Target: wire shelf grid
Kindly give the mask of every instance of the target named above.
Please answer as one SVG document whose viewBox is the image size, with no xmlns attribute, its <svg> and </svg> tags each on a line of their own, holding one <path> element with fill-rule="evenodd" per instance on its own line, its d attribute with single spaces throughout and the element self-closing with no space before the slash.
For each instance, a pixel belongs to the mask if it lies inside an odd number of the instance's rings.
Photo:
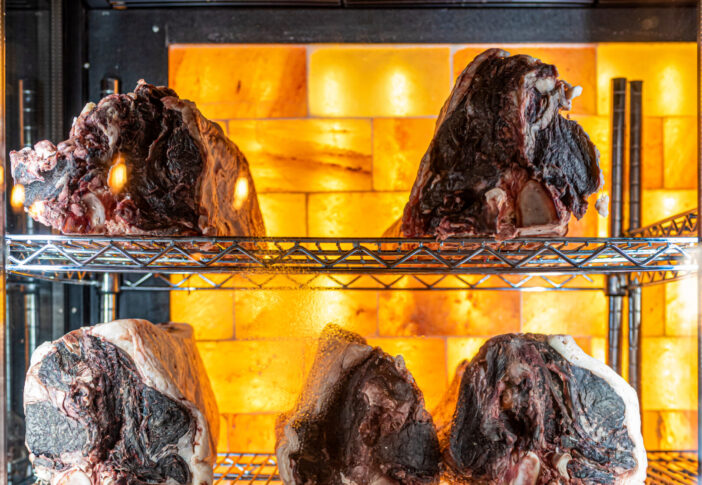
<svg viewBox="0 0 702 485">
<path fill-rule="evenodd" d="M 122 284 L 125 290 L 266 289 L 446 289 L 518 289 L 528 291 L 543 289 L 575 290 L 601 288 L 590 275 L 624 273 L 641 273 L 639 280 L 653 282 L 674 279 L 696 270 L 696 239 L 689 237 L 667 238 L 593 238 L 529 239 L 506 241 L 482 239 L 464 239 L 441 242 L 426 239 L 274 238 L 161 238 L 10 235 L 6 237 L 7 271 L 18 275 L 40 277 L 67 282 L 93 284 L 92 274 L 109 272 L 141 275 Z"/>
<path fill-rule="evenodd" d="M 628 231 L 630 236 L 635 237 L 649 238 L 668 237 L 683 237 L 688 236 L 692 237 L 697 236 L 698 226 L 698 213 L 697 208 L 662 220 L 648 226 Z"/>
<path fill-rule="evenodd" d="M 267 453 L 225 453 L 219 455 L 214 469 L 215 485 L 236 484 L 280 484 L 275 455 Z M 648 474 L 646 483 L 652 485 L 666 485 L 670 484 L 683 485 L 696 484 L 697 464 L 696 453 L 689 451 L 653 451 L 648 453 Z"/>
</svg>

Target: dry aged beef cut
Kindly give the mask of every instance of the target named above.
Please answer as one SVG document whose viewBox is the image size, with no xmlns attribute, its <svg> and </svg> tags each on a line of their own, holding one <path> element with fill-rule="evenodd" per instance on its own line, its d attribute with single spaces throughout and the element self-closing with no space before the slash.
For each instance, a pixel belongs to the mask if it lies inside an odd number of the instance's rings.
<svg viewBox="0 0 702 485">
<path fill-rule="evenodd" d="M 431 417 L 424 407 L 423 396 L 401 357 L 391 357 L 380 349 L 369 346 L 362 337 L 329 324 L 320 337 L 316 358 L 298 401 L 293 410 L 279 418 L 276 428 L 276 451 L 281 479 L 287 485 L 352 485 L 431 484 L 438 483 L 440 455 L 436 432 Z"/>
<path fill-rule="evenodd" d="M 195 345 L 191 327 L 183 324 L 154 325 L 144 320 L 119 320 L 73 331 L 56 341 L 43 344 L 34 352 L 25 382 L 24 405 L 26 420 L 26 443 L 35 472 L 40 481 L 54 485 L 162 484 L 173 485 L 208 485 L 212 483 L 219 419 L 215 398 Z"/>
<path fill-rule="evenodd" d="M 459 76 L 439 115 L 433 138 L 423 158 L 400 224 L 388 231 L 386 236 L 437 237 L 442 240 L 451 237 L 488 236 L 503 240 L 523 236 L 564 236 L 571 213 L 580 219 L 588 207 L 587 197 L 602 188 L 603 176 L 598 164 L 598 151 L 578 123 L 560 116 L 560 110 L 570 108 L 571 101 L 581 90 L 559 79 L 556 67 L 525 55 L 512 56 L 499 49 L 490 49 L 476 57 Z M 602 212 L 606 212 L 606 202 L 603 198 L 597 205 Z"/>
<path fill-rule="evenodd" d="M 641 433 L 638 400 L 635 391 L 609 367 L 584 353 L 571 337 L 559 335 L 508 334 L 489 339 L 470 362 L 464 361 L 458 368 L 455 379 L 434 414 L 444 458 L 452 483 L 483 484 L 644 484 L 647 461 Z"/>
<path fill-rule="evenodd" d="M 25 206 L 34 219 L 67 234 L 263 236 L 265 232 L 254 185 L 246 158 L 217 125 L 204 118 L 192 102 L 180 99 L 173 90 L 148 84 L 141 80 L 133 93 L 108 95 L 97 104 L 89 103 L 74 123 L 68 139 L 55 146 L 49 141 L 40 141 L 35 146 L 10 153 L 13 180 L 25 187 Z"/>
</svg>

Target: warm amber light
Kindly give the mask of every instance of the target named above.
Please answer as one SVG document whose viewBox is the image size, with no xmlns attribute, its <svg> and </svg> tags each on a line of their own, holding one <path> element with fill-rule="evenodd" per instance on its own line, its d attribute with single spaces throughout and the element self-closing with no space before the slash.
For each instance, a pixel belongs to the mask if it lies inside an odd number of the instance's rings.
<svg viewBox="0 0 702 485">
<path fill-rule="evenodd" d="M 118 193 L 123 189 L 127 181 L 127 168 L 122 155 L 118 155 L 115 159 L 108 175 L 108 185 L 113 193 Z"/>
<path fill-rule="evenodd" d="M 398 68 L 392 72 L 388 78 L 388 101 L 393 114 L 397 116 L 403 116 L 408 114 L 411 110 L 410 105 L 411 102 L 410 89 L 411 84 L 405 70 Z"/>
<path fill-rule="evenodd" d="M 663 198 L 663 205 L 666 211 L 669 213 L 673 214 L 673 213 L 676 209 L 677 203 L 676 198 L 671 196 L 667 196 Z"/>
<path fill-rule="evenodd" d="M 12 189 L 10 201 L 11 205 L 14 209 L 21 209 L 24 203 L 25 199 L 25 187 L 21 184 L 16 184 Z"/>
<path fill-rule="evenodd" d="M 28 211 L 29 215 L 33 218 L 36 219 L 43 213 L 44 209 L 44 205 L 43 201 L 39 200 L 37 200 L 31 205 Z"/>
<path fill-rule="evenodd" d="M 240 177 L 237 181 L 235 186 L 234 203 L 234 208 L 237 210 L 241 208 L 248 197 L 249 189 L 248 181 L 246 177 Z"/>
<path fill-rule="evenodd" d="M 322 75 L 322 85 L 321 102 L 326 114 L 334 116 L 343 114 L 345 110 L 344 95 L 341 85 L 338 74 L 335 69 L 330 68 L 327 72 Z"/>
</svg>

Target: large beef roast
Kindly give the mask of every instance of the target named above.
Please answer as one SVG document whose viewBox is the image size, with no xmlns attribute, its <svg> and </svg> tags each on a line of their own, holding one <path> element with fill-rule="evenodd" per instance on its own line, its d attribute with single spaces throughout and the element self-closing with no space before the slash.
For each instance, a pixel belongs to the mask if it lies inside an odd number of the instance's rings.
<svg viewBox="0 0 702 485">
<path fill-rule="evenodd" d="M 542 485 L 554 483 L 571 484 L 642 484 L 646 476 L 647 461 L 641 433 L 638 401 L 635 391 L 609 367 L 585 354 L 569 336 L 557 336 L 509 334 L 490 339 L 470 362 L 464 361 L 459 367 L 455 378 L 434 416 L 437 423 L 444 459 L 453 483 Z"/>
<path fill-rule="evenodd" d="M 24 404 L 26 419 L 26 442 L 35 472 L 40 481 L 54 485 L 160 484 L 177 485 L 207 485 L 212 483 L 219 419 L 215 399 L 194 342 L 191 327 L 181 324 L 154 325 L 144 320 L 119 320 L 73 331 L 56 341 L 43 344 L 34 352 L 25 383 Z"/>
<path fill-rule="evenodd" d="M 588 196 L 600 189 L 604 179 L 598 164 L 599 153 L 579 124 L 560 116 L 560 110 L 570 108 L 571 99 L 581 90 L 559 79 L 556 67 L 525 55 L 511 56 L 500 49 L 490 49 L 476 57 L 458 78 L 438 118 L 433 139 L 423 158 L 400 224 L 385 234 L 391 236 L 446 238 L 450 237 L 485 236 L 507 239 L 522 236 L 565 236 L 571 212 L 579 219 L 586 213 Z M 606 212 L 604 201 L 597 207 Z"/>
<path fill-rule="evenodd" d="M 68 234 L 94 234 L 263 236 L 265 232 L 254 185 L 246 158 L 224 134 L 219 126 L 203 117 L 192 102 L 179 99 L 173 90 L 140 81 L 133 93 L 108 95 L 97 104 L 89 103 L 74 123 L 68 139 L 55 146 L 50 141 L 41 141 L 33 147 L 10 152 L 13 180 L 25 187 L 25 206 L 35 220 Z"/>
<path fill-rule="evenodd" d="M 427 484 L 438 483 L 440 454 L 436 432 L 431 417 L 424 407 L 423 396 L 401 357 L 391 357 L 380 349 L 368 346 L 363 338 L 330 324 L 323 331 L 314 363 L 300 397 L 294 409 L 280 418 L 276 427 L 276 451 L 281 478 L 286 485 L 352 485 Z"/>
</svg>

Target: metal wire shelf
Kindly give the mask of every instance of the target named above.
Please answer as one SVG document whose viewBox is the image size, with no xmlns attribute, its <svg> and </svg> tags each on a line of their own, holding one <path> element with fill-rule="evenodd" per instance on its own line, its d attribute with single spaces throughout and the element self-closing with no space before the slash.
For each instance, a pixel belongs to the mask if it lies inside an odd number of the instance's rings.
<svg viewBox="0 0 702 485">
<path fill-rule="evenodd" d="M 645 227 L 634 229 L 628 231 L 629 235 L 633 237 L 641 237 L 645 238 L 697 236 L 698 226 L 698 214 L 697 208 L 689 211 L 667 218 Z"/>
<path fill-rule="evenodd" d="M 214 469 L 215 485 L 234 483 L 245 484 L 278 484 L 282 483 L 279 478 L 275 455 L 266 453 L 227 453 L 219 455 Z M 646 483 L 653 485 L 674 484 L 696 484 L 697 461 L 695 452 L 679 451 L 664 452 L 658 451 L 648 452 L 649 467 Z"/>
<path fill-rule="evenodd" d="M 622 273 L 641 273 L 640 281 L 657 281 L 668 280 L 696 270 L 696 238 L 572 238 L 550 239 L 536 238 L 501 242 L 484 239 L 464 239 L 441 242 L 426 239 L 272 238 L 182 238 L 78 237 L 43 235 L 7 235 L 6 239 L 7 269 L 11 273 L 73 283 L 91 284 L 94 273 L 120 273 L 141 275 L 123 283 L 124 290 L 267 289 L 425 289 L 490 289 L 531 290 L 544 289 L 577 290 L 602 288 L 591 275 Z M 172 275 L 191 275 L 185 278 Z"/>
</svg>

